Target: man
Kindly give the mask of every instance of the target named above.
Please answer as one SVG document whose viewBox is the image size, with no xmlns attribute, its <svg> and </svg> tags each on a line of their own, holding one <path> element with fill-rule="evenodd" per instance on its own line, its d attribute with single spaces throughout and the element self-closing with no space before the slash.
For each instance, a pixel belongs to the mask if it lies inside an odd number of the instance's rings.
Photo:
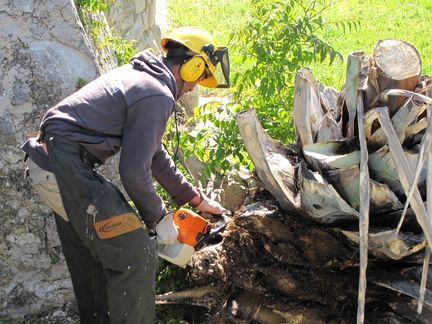
<svg viewBox="0 0 432 324">
<path fill-rule="evenodd" d="M 175 101 L 183 94 L 191 90 L 198 84 L 208 87 L 227 87 L 229 72 L 228 53 L 226 48 L 217 48 L 211 35 L 206 31 L 192 27 L 184 27 L 175 31 L 161 42 L 166 57 L 158 57 L 147 51 L 139 53 L 127 64 L 101 76 L 47 111 L 42 120 L 39 139 L 29 139 L 23 146 L 31 161 L 29 171 L 35 187 L 56 213 L 56 224 L 78 303 L 81 323 L 152 323 L 154 319 L 154 297 L 156 254 L 153 242 L 142 227 L 141 220 L 145 223 L 147 228 L 156 230 L 157 234 L 166 238 L 168 211 L 156 192 L 152 181 L 153 177 L 162 185 L 179 206 L 190 203 L 202 212 L 220 214 L 226 211 L 221 205 L 200 194 L 180 173 L 162 146 L 161 141 L 168 119 L 175 109 Z M 96 171 L 95 167 L 120 150 L 119 173 L 124 187 L 139 212 L 138 216 L 117 188 Z M 227 84 L 220 84 L 216 78 L 216 70 L 219 66 Z M 56 185 L 51 179 L 43 180 L 50 170 L 55 174 Z M 62 203 L 55 202 L 57 184 Z"/>
</svg>

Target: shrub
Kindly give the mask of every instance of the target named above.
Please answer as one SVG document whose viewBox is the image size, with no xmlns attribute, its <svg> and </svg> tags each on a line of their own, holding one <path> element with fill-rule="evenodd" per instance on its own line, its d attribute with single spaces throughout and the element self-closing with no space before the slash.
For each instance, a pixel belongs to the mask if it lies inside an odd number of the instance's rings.
<svg viewBox="0 0 432 324">
<path fill-rule="evenodd" d="M 251 0 L 251 18 L 245 26 L 231 35 L 231 41 L 235 57 L 241 56 L 245 68 L 233 76 L 233 104 L 223 105 L 209 105 L 202 107 L 195 114 L 195 122 L 201 121 L 202 128 L 198 131 L 190 132 L 183 137 L 182 146 L 185 150 L 186 155 L 195 154 L 206 164 L 205 177 L 214 172 L 224 172 L 242 165 L 250 169 L 254 168 L 244 148 L 235 119 L 235 113 L 250 108 L 255 108 L 264 127 L 272 137 L 285 143 L 294 142 L 294 129 L 292 119 L 295 74 L 297 70 L 317 60 L 323 62 L 327 57 L 330 64 L 337 58 L 342 59 L 342 55 L 319 37 L 317 32 L 325 29 L 326 25 L 321 15 L 327 7 L 321 0 L 289 0 L 283 1 Z"/>
<path fill-rule="evenodd" d="M 236 106 L 231 104 L 225 105 L 218 102 L 213 102 L 194 109 L 194 116 L 187 122 L 199 125 L 193 130 L 181 137 L 181 146 L 186 157 L 196 155 L 205 165 L 201 180 L 205 184 L 213 173 L 224 173 L 229 170 L 238 168 L 242 165 L 252 168 L 252 164 L 245 150 L 235 118 L 236 112 Z"/>
<path fill-rule="evenodd" d="M 322 0 L 292 0 L 282 1 L 252 0 L 252 6 L 251 19 L 246 26 L 232 37 L 236 50 L 248 64 L 248 68 L 240 74 L 234 75 L 235 91 L 235 101 L 245 109 L 255 107 L 264 127 L 273 137 L 284 142 L 294 142 L 294 129 L 292 121 L 292 111 L 294 92 L 294 80 L 296 71 L 316 60 L 323 62 L 327 57 L 331 65 L 337 56 L 342 60 L 341 54 L 319 37 L 317 33 L 325 28 L 326 24 L 322 17 L 322 13 L 327 7 Z"/>
</svg>

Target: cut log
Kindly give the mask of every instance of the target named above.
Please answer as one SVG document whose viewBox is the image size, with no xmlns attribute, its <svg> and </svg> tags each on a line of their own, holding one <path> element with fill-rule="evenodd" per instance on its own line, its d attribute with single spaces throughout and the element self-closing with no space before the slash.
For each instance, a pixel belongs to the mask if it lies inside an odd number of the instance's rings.
<svg viewBox="0 0 432 324">
<path fill-rule="evenodd" d="M 400 89 L 413 91 L 420 82 L 420 78 L 422 66 L 421 58 L 416 48 L 412 45 L 402 40 L 389 39 L 379 41 L 375 47 L 373 57 L 375 72 L 372 77 L 376 86 L 378 86 L 377 92 L 379 93 L 389 89 Z M 390 106 L 390 117 L 394 114 L 406 99 L 400 97 L 390 98 L 389 108 Z"/>
</svg>

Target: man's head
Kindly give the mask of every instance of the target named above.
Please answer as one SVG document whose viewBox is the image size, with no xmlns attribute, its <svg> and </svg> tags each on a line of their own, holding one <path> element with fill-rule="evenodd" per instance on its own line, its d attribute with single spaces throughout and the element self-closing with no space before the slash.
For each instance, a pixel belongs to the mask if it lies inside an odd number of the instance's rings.
<svg viewBox="0 0 432 324">
<path fill-rule="evenodd" d="M 180 95 L 193 89 L 198 84 L 207 87 L 229 87 L 229 65 L 228 52 L 227 48 L 220 48 L 216 47 L 213 37 L 207 31 L 194 27 L 183 27 L 173 31 L 170 35 L 161 40 L 162 49 L 166 52 L 166 60 L 170 62 L 172 66 L 172 70 L 180 86 Z M 217 66 L 219 65 L 225 82 L 224 84 L 220 83 L 217 78 Z"/>
</svg>

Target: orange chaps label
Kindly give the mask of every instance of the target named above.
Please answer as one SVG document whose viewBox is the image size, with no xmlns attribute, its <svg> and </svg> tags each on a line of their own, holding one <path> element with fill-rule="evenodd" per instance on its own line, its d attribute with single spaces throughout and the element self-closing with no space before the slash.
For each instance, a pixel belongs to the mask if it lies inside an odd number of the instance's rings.
<svg viewBox="0 0 432 324">
<path fill-rule="evenodd" d="M 102 239 L 107 239 L 115 237 L 135 230 L 143 227 L 142 223 L 134 213 L 127 213 L 109 218 L 95 223 L 94 227 L 99 238 Z"/>
</svg>

